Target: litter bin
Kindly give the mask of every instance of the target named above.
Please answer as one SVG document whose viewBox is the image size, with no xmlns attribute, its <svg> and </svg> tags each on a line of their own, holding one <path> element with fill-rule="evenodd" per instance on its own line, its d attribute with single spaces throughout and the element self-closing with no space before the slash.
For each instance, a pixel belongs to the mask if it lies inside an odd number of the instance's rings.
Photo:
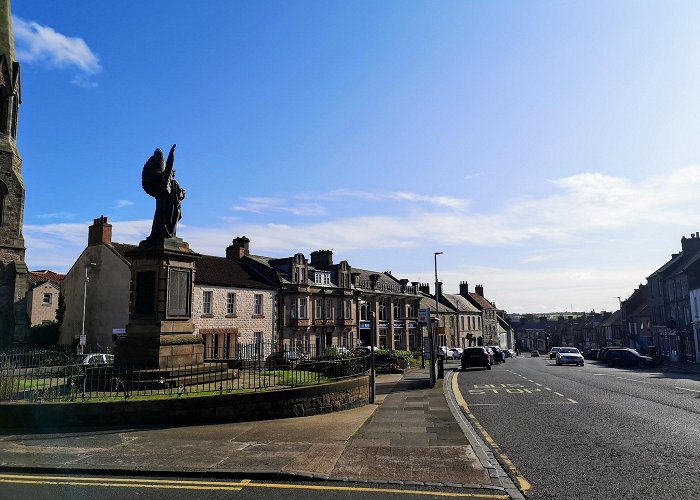
<svg viewBox="0 0 700 500">
<path fill-rule="evenodd" d="M 444 379 L 444 359 L 439 357 L 438 362 L 438 369 L 437 378 L 440 379 Z"/>
</svg>

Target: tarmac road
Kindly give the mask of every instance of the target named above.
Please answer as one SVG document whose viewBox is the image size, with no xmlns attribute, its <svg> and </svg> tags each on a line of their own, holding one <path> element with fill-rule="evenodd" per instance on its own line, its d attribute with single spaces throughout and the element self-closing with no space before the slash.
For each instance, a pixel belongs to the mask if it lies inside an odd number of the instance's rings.
<svg viewBox="0 0 700 500">
<path fill-rule="evenodd" d="M 543 358 L 520 357 L 494 367 L 491 371 L 473 370 L 458 373 L 458 386 L 469 410 L 497 449 L 531 485 L 526 497 L 534 499 L 687 499 L 700 497 L 700 476 L 697 472 L 700 462 L 700 376 L 680 373 L 608 368 L 595 362 L 586 362 L 586 367 L 556 366 L 554 361 Z"/>
</svg>

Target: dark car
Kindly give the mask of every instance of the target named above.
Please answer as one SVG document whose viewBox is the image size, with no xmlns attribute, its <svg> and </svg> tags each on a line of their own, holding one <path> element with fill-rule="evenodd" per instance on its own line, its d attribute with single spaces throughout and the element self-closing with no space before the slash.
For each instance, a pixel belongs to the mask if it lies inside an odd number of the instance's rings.
<svg viewBox="0 0 700 500">
<path fill-rule="evenodd" d="M 490 370 L 491 368 L 491 354 L 487 347 L 470 347 L 464 349 L 461 358 L 461 368 L 464 370 L 471 367 L 481 367 Z"/>
<path fill-rule="evenodd" d="M 625 349 L 624 347 L 614 346 L 607 346 L 609 347 L 605 347 L 601 348 L 597 356 L 597 360 L 605 362 L 606 356 L 609 351 L 616 350 L 620 350 Z"/>
<path fill-rule="evenodd" d="M 584 357 L 585 357 L 585 359 L 593 360 L 597 360 L 599 349 L 590 349 L 586 354 Z"/>
<path fill-rule="evenodd" d="M 539 357 L 540 355 L 539 351 L 535 350 L 533 350 L 530 355 L 532 356 L 530 357 Z"/>
<path fill-rule="evenodd" d="M 640 355 L 635 349 L 612 349 L 607 352 L 605 358 L 605 363 L 610 367 L 616 366 L 644 368 L 652 367 L 654 363 L 651 357 Z"/>
<path fill-rule="evenodd" d="M 502 349 L 498 346 L 488 346 L 493 352 L 494 363 L 498 363 L 505 362 L 505 355 Z"/>
</svg>

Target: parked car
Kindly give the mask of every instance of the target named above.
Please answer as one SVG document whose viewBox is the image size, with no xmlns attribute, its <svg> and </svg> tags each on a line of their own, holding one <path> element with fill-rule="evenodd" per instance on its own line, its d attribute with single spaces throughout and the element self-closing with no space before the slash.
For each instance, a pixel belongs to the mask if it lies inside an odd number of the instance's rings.
<svg viewBox="0 0 700 500">
<path fill-rule="evenodd" d="M 655 363 L 652 357 L 640 355 L 635 349 L 614 349 L 607 352 L 605 360 L 606 365 L 610 367 L 617 366 L 644 368 L 652 367 Z"/>
<path fill-rule="evenodd" d="M 493 351 L 494 361 L 496 363 L 505 362 L 505 355 L 501 348 L 498 346 L 487 346 Z"/>
<path fill-rule="evenodd" d="M 447 346 L 440 346 L 438 349 L 437 356 L 438 354 L 438 358 L 445 359 L 447 358 L 448 349 Z"/>
<path fill-rule="evenodd" d="M 539 357 L 540 355 L 539 351 L 535 350 L 532 350 L 530 354 L 531 357 Z"/>
<path fill-rule="evenodd" d="M 461 358 L 461 368 L 465 370 L 472 367 L 481 367 L 490 370 L 492 362 L 490 350 L 486 347 L 470 347 L 463 350 Z"/>
<path fill-rule="evenodd" d="M 594 360 L 596 360 L 598 355 L 599 349 L 591 349 L 584 355 L 585 359 Z"/>
<path fill-rule="evenodd" d="M 549 359 L 555 359 L 556 357 L 557 351 L 558 353 L 561 348 L 562 347 L 552 347 L 549 352 Z"/>
<path fill-rule="evenodd" d="M 293 350 L 285 350 L 272 353 L 266 359 L 266 364 L 267 368 L 282 367 L 298 364 L 300 362 L 307 360 L 307 356 L 303 353 Z"/>
<path fill-rule="evenodd" d="M 512 358 L 516 357 L 516 354 L 514 350 L 510 349 L 505 349 L 504 352 L 506 358 Z"/>
<path fill-rule="evenodd" d="M 70 363 L 71 365 L 90 366 L 110 366 L 114 364 L 114 355 L 106 353 L 94 353 L 90 354 L 80 355 L 73 358 Z"/>
<path fill-rule="evenodd" d="M 605 360 L 605 355 L 611 350 L 616 350 L 625 349 L 624 347 L 616 346 L 608 346 L 600 349 L 598 353 L 597 358 L 598 360 L 603 361 Z"/>
<path fill-rule="evenodd" d="M 584 366 L 584 359 L 578 349 L 570 347 L 561 347 L 556 356 L 556 365 L 559 366 L 566 364 L 574 364 L 578 366 Z"/>
<path fill-rule="evenodd" d="M 447 359 L 461 359 L 462 349 L 458 348 L 451 348 L 447 350 Z"/>
</svg>

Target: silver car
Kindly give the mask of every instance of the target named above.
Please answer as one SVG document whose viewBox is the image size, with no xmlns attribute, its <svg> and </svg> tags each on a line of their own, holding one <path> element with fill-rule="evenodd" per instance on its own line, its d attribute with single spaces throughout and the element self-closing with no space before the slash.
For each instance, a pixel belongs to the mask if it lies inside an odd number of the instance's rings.
<svg viewBox="0 0 700 500">
<path fill-rule="evenodd" d="M 580 366 L 584 366 L 584 359 L 582 355 L 578 349 L 570 347 L 561 347 L 556 355 L 556 365 L 559 366 L 566 364 L 574 364 Z"/>
</svg>

